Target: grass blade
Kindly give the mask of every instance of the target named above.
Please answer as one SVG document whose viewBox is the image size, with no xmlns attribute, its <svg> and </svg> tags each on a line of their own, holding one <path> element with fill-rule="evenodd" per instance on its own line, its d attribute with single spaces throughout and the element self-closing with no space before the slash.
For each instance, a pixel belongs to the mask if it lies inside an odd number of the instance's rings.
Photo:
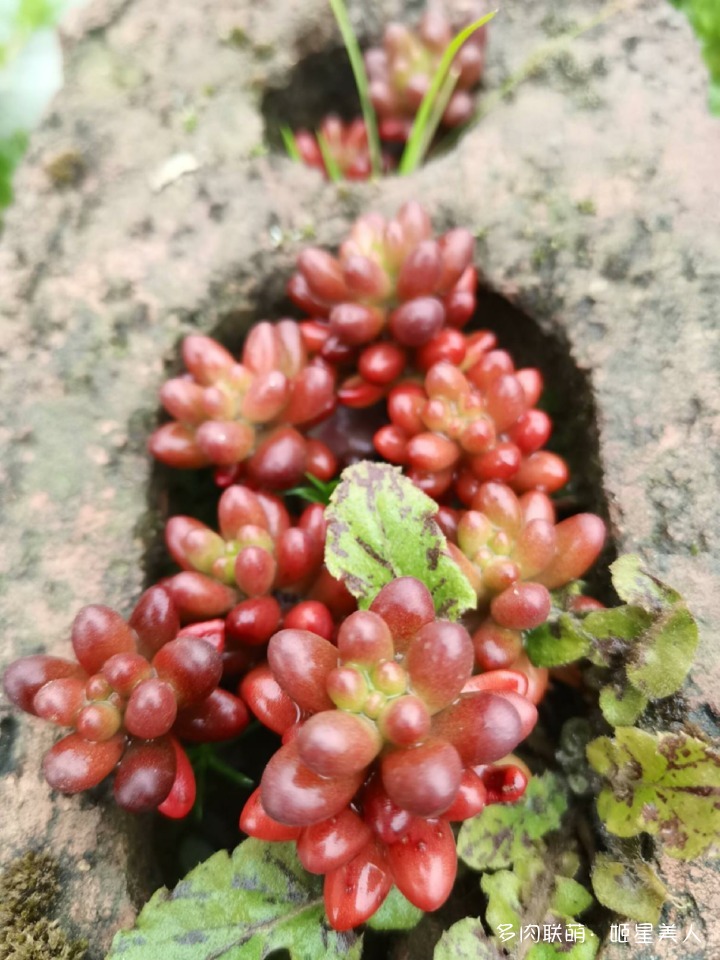
<svg viewBox="0 0 720 960">
<path fill-rule="evenodd" d="M 406 175 L 415 171 L 422 161 L 433 137 L 443 113 L 436 108 L 443 91 L 447 91 L 446 83 L 454 59 L 463 45 L 473 33 L 491 20 L 498 11 L 492 11 L 463 29 L 453 39 L 444 52 L 430 85 L 418 111 L 398 169 L 399 175 Z"/>
<path fill-rule="evenodd" d="M 318 129 L 316 136 L 318 144 L 328 176 L 331 181 L 336 182 L 343 180 L 343 173 L 331 151 L 324 135 Z"/>
<path fill-rule="evenodd" d="M 436 132 L 440 124 L 445 110 L 456 87 L 460 72 L 455 68 L 451 68 L 441 88 L 436 100 L 423 136 L 421 147 L 420 162 L 424 162 Z"/>
<path fill-rule="evenodd" d="M 280 127 L 280 132 L 285 148 L 290 159 L 296 162 L 302 162 L 302 158 L 293 132 L 288 125 L 282 124 Z"/>
<path fill-rule="evenodd" d="M 548 61 L 565 51 L 575 40 L 618 14 L 631 10 L 638 5 L 637 0 L 610 0 L 600 12 L 590 19 L 576 26 L 533 51 L 520 68 L 497 89 L 483 97 L 473 117 L 467 125 L 453 129 L 443 139 L 440 150 L 445 151 L 454 146 L 461 135 L 469 125 L 479 122 L 501 103 Z"/>
<path fill-rule="evenodd" d="M 350 61 L 360 101 L 362 113 L 367 131 L 372 172 L 374 177 L 380 176 L 382 171 L 380 142 L 376 115 L 369 94 L 369 85 L 362 55 L 356 36 L 354 32 L 344 0 L 328 0 L 333 12 L 342 36 Z"/>
</svg>

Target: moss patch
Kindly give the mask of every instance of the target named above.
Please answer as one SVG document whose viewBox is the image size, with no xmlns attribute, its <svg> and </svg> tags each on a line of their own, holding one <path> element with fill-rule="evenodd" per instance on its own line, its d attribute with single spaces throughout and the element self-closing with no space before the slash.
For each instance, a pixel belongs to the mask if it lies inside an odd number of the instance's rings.
<svg viewBox="0 0 720 960">
<path fill-rule="evenodd" d="M 88 944 L 84 941 L 72 941 L 60 927 L 58 921 L 48 917 L 55 903 L 60 888 L 58 864 L 52 857 L 30 851 L 9 864 L 0 878 L 0 960 L 82 960 L 86 954 Z"/>
</svg>

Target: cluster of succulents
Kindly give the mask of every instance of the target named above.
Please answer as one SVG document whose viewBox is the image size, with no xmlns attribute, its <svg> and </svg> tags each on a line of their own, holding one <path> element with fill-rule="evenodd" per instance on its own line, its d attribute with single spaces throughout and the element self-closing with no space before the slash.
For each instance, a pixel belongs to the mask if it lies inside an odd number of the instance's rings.
<svg viewBox="0 0 720 960">
<path fill-rule="evenodd" d="M 585 513 L 557 522 L 550 498 L 569 474 L 563 460 L 544 449 L 552 423 L 536 406 L 543 385 L 539 370 L 517 369 L 489 331 L 461 332 L 474 312 L 477 280 L 471 234 L 460 228 L 434 238 L 428 214 L 412 202 L 391 219 L 372 214 L 361 217 L 336 255 L 314 247 L 301 253 L 288 292 L 306 317 L 258 323 L 248 334 L 240 361 L 208 337 L 193 335 L 182 344 L 187 374 L 167 381 L 160 398 L 171 419 L 149 438 L 150 452 L 170 466 L 214 470 L 220 487 L 217 532 L 191 516 L 171 516 L 166 528 L 166 548 L 181 569 L 145 593 L 127 622 L 104 606 L 82 609 L 71 631 L 77 662 L 39 655 L 18 661 L 5 672 L 5 693 L 21 709 L 73 731 L 49 751 L 43 769 L 50 786 L 68 793 L 88 789 L 114 771 L 116 800 L 124 807 L 182 816 L 194 798 L 192 770 L 180 742 L 211 742 L 239 734 L 251 713 L 281 740 L 239 820 L 243 832 L 265 840 L 295 840 L 300 861 L 310 871 L 324 875 L 328 919 L 339 931 L 361 924 L 377 910 L 393 884 L 423 911 L 438 908 L 451 891 L 457 865 L 451 823 L 476 815 L 486 804 L 517 801 L 530 773 L 514 752 L 532 729 L 549 676 L 528 662 L 523 636 L 550 616 L 550 590 L 583 576 L 602 548 L 605 531 L 601 519 Z M 404 468 L 408 477 L 437 501 L 437 522 L 478 600 L 461 623 L 438 618 L 427 586 L 409 576 L 389 582 L 364 611 L 324 564 L 328 526 L 323 503 L 300 507 L 296 485 L 306 474 L 330 482 L 356 453 L 347 453 L 352 424 L 374 423 L 358 457 L 380 457 Z"/>
<path fill-rule="evenodd" d="M 432 597 L 424 583 L 406 576 L 390 582 L 377 595 L 368 610 L 353 613 L 340 624 L 335 644 L 308 630 L 284 629 L 272 637 L 268 649 L 268 667 L 247 676 L 241 688 L 252 711 L 283 737 L 283 745 L 265 769 L 260 787 L 241 815 L 241 828 L 261 839 L 296 839 L 299 858 L 308 871 L 325 874 L 325 899 L 329 920 L 336 929 L 348 929 L 365 921 L 379 908 L 394 883 L 416 907 L 434 910 L 450 895 L 456 868 L 454 838 L 448 823 L 474 816 L 492 801 L 519 795 L 527 782 L 523 769 L 513 764 L 502 767 L 502 786 L 499 791 L 495 763 L 508 755 L 535 725 L 536 709 L 524 695 L 528 683 L 522 674 L 509 674 L 477 684 L 472 677 L 474 654 L 471 637 L 461 624 L 437 619 Z M 372 896 L 356 878 L 373 873 Z"/>
<path fill-rule="evenodd" d="M 389 22 L 385 28 L 381 45 L 369 48 L 364 55 L 369 100 L 375 113 L 379 137 L 383 146 L 382 163 L 385 173 L 394 167 L 393 145 L 407 143 L 420 107 L 429 90 L 446 51 L 457 32 L 480 17 L 479 10 L 455 23 L 437 3 L 429 6 L 414 30 L 403 23 Z M 332 113 L 322 119 L 316 132 L 301 128 L 293 134 L 295 151 L 303 163 L 321 171 L 327 178 L 366 179 L 373 173 L 368 130 L 365 120 L 359 116 L 344 122 L 337 114 Z M 469 36 L 453 58 L 450 78 L 453 84 L 438 122 L 446 131 L 469 123 L 475 112 L 475 92 L 483 76 L 487 38 L 486 27 L 480 27 Z"/>
</svg>

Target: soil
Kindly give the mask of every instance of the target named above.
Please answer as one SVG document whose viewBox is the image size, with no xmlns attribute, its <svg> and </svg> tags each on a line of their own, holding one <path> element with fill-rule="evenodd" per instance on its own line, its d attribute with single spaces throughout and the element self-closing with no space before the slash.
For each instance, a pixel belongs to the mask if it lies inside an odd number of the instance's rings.
<svg viewBox="0 0 720 960">
<path fill-rule="evenodd" d="M 701 624 L 702 648 L 678 713 L 710 737 L 719 734 L 720 516 L 718 510 L 720 371 L 718 236 L 720 125 L 706 113 L 706 74 L 687 21 L 663 0 L 618 3 L 616 15 L 549 57 L 451 150 L 411 177 L 358 185 L 328 183 L 273 150 L 275 122 L 298 101 L 320 112 L 351 92 L 326 0 L 178 0 L 170 10 L 149 0 L 95 0 L 67 29 L 67 80 L 16 179 L 17 198 L 0 241 L 0 440 L 3 444 L 0 582 L 1 662 L 42 649 L 63 654 L 73 613 L 84 603 L 103 602 L 128 612 L 154 563 L 167 492 L 145 453 L 145 440 L 156 419 L 158 384 L 177 363 L 177 342 L 189 331 L 211 332 L 237 343 L 251 321 L 287 312 L 283 286 L 302 243 L 337 244 L 358 212 L 371 208 L 390 213 L 412 196 L 427 204 L 437 228 L 468 225 L 478 236 L 478 261 L 489 289 L 479 321 L 497 326 L 502 339 L 532 353 L 556 380 L 560 420 L 583 431 L 581 500 L 608 511 L 616 550 L 640 552 L 658 573 L 683 593 Z M 64 798 L 50 793 L 38 768 L 52 735 L 0 706 L 0 864 L 32 847 L 55 854 L 62 868 L 61 914 L 100 958 L 114 930 L 128 923 L 158 877 L 146 855 L 149 821 L 125 817 L 98 797 Z M 491 28 L 488 98 L 538 50 L 601 10 L 595 1 L 507 0 Z M 704 946 L 682 945 L 684 960 L 720 957 L 718 860 L 709 856 L 689 865 L 661 858 L 657 867 L 675 897 L 668 921 L 700 931 Z M 377 38 L 381 22 L 419 4 L 351 2 L 360 39 Z M 641 960 L 676 955 L 667 950 L 605 946 L 602 957 Z"/>
</svg>

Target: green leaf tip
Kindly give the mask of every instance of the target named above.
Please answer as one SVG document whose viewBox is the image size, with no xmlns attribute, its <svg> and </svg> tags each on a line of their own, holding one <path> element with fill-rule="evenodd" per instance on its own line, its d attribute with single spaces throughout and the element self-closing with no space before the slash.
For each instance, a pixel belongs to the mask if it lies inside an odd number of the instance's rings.
<svg viewBox="0 0 720 960">
<path fill-rule="evenodd" d="M 489 940 L 480 919 L 468 917 L 457 922 L 444 932 L 434 951 L 433 960 L 504 960 L 505 955 L 498 950 Z"/>
<path fill-rule="evenodd" d="M 680 594 L 647 571 L 640 557 L 632 554 L 621 557 L 611 565 L 612 583 L 624 603 L 620 606 L 579 615 L 566 607 L 567 591 L 555 592 L 553 610 L 547 622 L 526 634 L 526 649 L 533 664 L 542 667 L 555 667 L 587 658 L 597 666 L 613 668 L 612 684 L 602 689 L 600 705 L 606 719 L 613 725 L 628 725 L 635 722 L 650 701 L 666 697 L 680 690 L 692 665 L 699 641 L 698 626 Z"/>
<path fill-rule="evenodd" d="M 630 685 L 622 684 L 616 686 L 608 684 L 600 690 L 599 699 L 599 705 L 605 719 L 614 727 L 633 725 L 644 711 L 648 703 L 648 698 L 642 693 Z"/>
<path fill-rule="evenodd" d="M 380 931 L 405 931 L 413 929 L 424 915 L 423 911 L 411 904 L 397 888 L 393 886 L 379 909 L 367 922 L 368 927 Z"/>
<path fill-rule="evenodd" d="M 646 571 L 641 556 L 629 554 L 620 557 L 610 565 L 610 569 L 613 586 L 620 597 L 625 603 L 636 605 L 650 613 L 658 611 L 668 604 L 675 604 L 681 600 L 680 594 Z"/>
<path fill-rule="evenodd" d="M 326 510 L 328 525 L 325 562 L 330 573 L 344 582 L 362 608 L 367 608 L 382 587 L 397 577 L 411 576 L 421 580 L 431 591 L 438 617 L 456 620 L 464 611 L 476 607 L 477 597 L 469 582 L 448 552 L 445 538 L 435 519 L 437 504 L 416 487 L 398 468 L 385 464 L 364 461 L 346 468 Z"/>
<path fill-rule="evenodd" d="M 339 933 L 329 928 L 325 920 L 321 878 L 307 873 L 298 862 L 293 843 L 268 843 L 248 838 L 231 855 L 221 850 L 190 872 L 171 892 L 164 888 L 156 892 L 140 913 L 132 930 L 119 932 L 115 937 L 107 960 L 256 960 L 278 950 L 286 950 L 291 960 L 334 960 L 338 957 L 360 960 L 362 937 L 354 932 Z"/>
<path fill-rule="evenodd" d="M 587 757 L 592 767 L 607 780 L 597 800 L 598 814 L 610 832 L 621 837 L 630 837 L 646 832 L 662 840 L 666 854 L 681 859 L 693 859 L 716 841 L 720 833 L 720 751 L 705 741 L 681 732 L 652 734 L 632 727 L 617 727 L 614 738 L 600 737 L 588 744 Z"/>
<path fill-rule="evenodd" d="M 321 130 L 316 130 L 316 138 L 329 179 L 334 182 L 339 182 L 343 180 L 343 173 L 326 139 Z"/>
<path fill-rule="evenodd" d="M 329 502 L 332 494 L 340 482 L 339 478 L 334 478 L 328 481 L 322 481 L 310 473 L 306 473 L 305 476 L 307 482 L 305 485 L 301 484 L 286 491 L 284 496 L 296 496 L 310 503 L 319 503 L 326 506 Z"/>
<path fill-rule="evenodd" d="M 592 884 L 595 895 L 602 904 L 616 913 L 639 922 L 656 924 L 659 920 L 663 905 L 668 897 L 668 892 L 663 883 L 648 864 L 638 860 L 620 862 L 611 858 L 608 854 L 598 853 L 595 857 L 592 870 Z"/>
<path fill-rule="evenodd" d="M 533 664 L 539 667 L 555 667 L 574 662 L 590 654 L 591 638 L 583 629 L 579 619 L 567 613 L 561 613 L 555 620 L 547 622 L 527 633 L 526 638 L 526 650 Z"/>
</svg>

